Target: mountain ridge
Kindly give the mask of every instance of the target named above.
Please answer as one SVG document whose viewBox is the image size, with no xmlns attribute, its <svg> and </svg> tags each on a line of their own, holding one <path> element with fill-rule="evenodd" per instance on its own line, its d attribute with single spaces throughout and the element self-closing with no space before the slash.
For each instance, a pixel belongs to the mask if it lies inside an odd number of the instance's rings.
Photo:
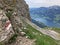
<svg viewBox="0 0 60 45">
<path fill-rule="evenodd" d="M 31 18 L 34 18 L 32 16 L 36 17 L 35 16 L 39 16 L 37 18 L 39 17 L 50 22 L 55 23 L 56 25 L 60 25 L 60 6 L 51 6 L 51 7 L 40 7 L 40 8 L 32 8 L 30 9 L 30 16 L 31 16 Z M 34 16 L 35 15 L 35 16 Z M 48 22 L 47 23 L 48 23 Z"/>
</svg>

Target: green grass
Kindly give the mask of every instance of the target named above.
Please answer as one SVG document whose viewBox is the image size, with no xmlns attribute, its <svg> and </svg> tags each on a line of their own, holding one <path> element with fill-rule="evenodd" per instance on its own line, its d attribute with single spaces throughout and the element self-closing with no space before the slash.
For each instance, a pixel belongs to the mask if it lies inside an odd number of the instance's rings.
<svg viewBox="0 0 60 45">
<path fill-rule="evenodd" d="M 27 36 L 29 36 L 30 39 L 36 39 L 36 41 L 35 41 L 36 45 L 60 45 L 60 44 L 58 44 L 59 41 L 58 42 L 50 37 L 49 36 L 45 35 L 35 29 L 29 25 L 27 25 L 27 29 L 26 30 L 23 29 L 23 30 L 26 33 Z M 33 33 L 33 32 L 35 32 Z M 35 34 L 34 34 L 35 33 Z M 40 35 L 41 34 L 41 35 Z"/>
</svg>

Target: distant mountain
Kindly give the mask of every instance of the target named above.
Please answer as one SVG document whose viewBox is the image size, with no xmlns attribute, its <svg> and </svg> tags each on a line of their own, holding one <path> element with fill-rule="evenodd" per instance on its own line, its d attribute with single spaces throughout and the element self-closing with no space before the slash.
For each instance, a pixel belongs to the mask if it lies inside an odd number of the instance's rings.
<svg viewBox="0 0 60 45">
<path fill-rule="evenodd" d="M 38 26 L 42 28 L 47 27 L 44 23 L 37 21 L 33 19 L 30 20 Z"/>
<path fill-rule="evenodd" d="M 31 15 L 31 18 L 35 19 L 35 20 L 39 20 L 39 23 L 40 21 L 47 25 L 47 26 L 50 26 L 50 27 L 52 26 L 52 27 L 60 27 L 60 6 L 55 5 L 55 6 L 50 6 L 50 7 L 40 7 L 40 8 L 32 8 L 30 9 L 30 15 Z M 41 19 L 44 19 L 43 21 L 41 21 Z M 46 20 L 46 22 L 44 23 L 44 20 Z M 38 18 L 38 19 L 37 19 Z M 40 19 L 40 20 L 39 19 Z M 50 24 L 49 24 L 50 23 Z"/>
</svg>

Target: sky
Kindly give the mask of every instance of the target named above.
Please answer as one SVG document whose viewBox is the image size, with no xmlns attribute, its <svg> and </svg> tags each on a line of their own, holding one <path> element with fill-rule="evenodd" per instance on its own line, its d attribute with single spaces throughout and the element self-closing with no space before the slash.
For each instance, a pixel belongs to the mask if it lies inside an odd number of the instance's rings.
<svg viewBox="0 0 60 45">
<path fill-rule="evenodd" d="M 55 5 L 59 5 L 60 7 L 60 0 L 25 0 L 29 6 L 31 8 L 36 7 L 34 8 L 41 7 L 47 7 Z"/>
</svg>

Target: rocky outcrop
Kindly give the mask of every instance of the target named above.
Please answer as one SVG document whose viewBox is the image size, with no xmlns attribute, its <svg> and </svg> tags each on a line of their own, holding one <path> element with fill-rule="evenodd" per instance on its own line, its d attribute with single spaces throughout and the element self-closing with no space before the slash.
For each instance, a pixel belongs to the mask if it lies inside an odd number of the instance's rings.
<svg viewBox="0 0 60 45">
<path fill-rule="evenodd" d="M 4 42 L 9 40 L 10 38 L 14 33 L 12 26 L 8 18 L 3 10 L 0 10 L 0 42 L 4 41 L 2 42 Z"/>
<path fill-rule="evenodd" d="M 0 8 L 4 10 L 7 16 L 11 22 L 12 25 L 14 30 L 18 30 L 17 29 L 20 30 L 21 27 L 24 26 L 25 26 L 25 21 L 24 23 L 25 19 L 26 18 L 30 20 L 29 10 L 28 6 L 24 0 L 0 0 Z M 18 28 L 19 28 L 20 29 L 18 29 Z"/>
<path fill-rule="evenodd" d="M 17 14 L 25 17 L 29 19 L 30 19 L 29 10 L 28 6 L 24 0 L 0 0 L 0 8 L 7 10 L 7 9 L 16 10 L 17 10 L 18 13 Z"/>
<path fill-rule="evenodd" d="M 17 2 L 16 6 L 18 11 L 18 15 L 24 16 L 25 17 L 29 19 L 30 19 L 29 10 L 28 6 L 24 0 L 17 0 Z"/>
<path fill-rule="evenodd" d="M 3 41 L 5 41 L 7 38 L 7 41 L 9 37 L 10 38 L 14 33 L 18 34 L 16 33 L 21 34 L 23 28 L 26 27 L 25 19 L 28 18 L 26 19 L 30 20 L 29 10 L 28 6 L 24 0 L 0 0 L 0 9 L 1 9 L 0 13 L 1 15 L 0 16 L 0 20 L 2 19 L 2 21 L 0 21 L 0 31 L 1 31 L 2 35 L 0 33 L 0 42 Z M 2 11 L 3 13 L 2 15 L 1 13 Z M 3 21 L 5 22 L 2 22 Z"/>
</svg>

